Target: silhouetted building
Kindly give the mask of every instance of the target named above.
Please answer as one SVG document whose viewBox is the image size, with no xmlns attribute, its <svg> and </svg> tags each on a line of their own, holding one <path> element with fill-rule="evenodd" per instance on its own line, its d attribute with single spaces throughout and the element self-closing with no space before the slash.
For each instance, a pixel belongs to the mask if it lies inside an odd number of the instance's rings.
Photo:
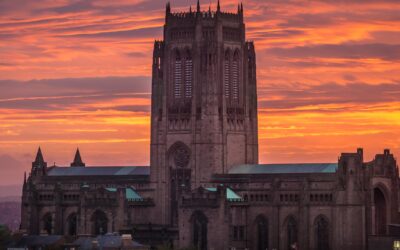
<svg viewBox="0 0 400 250">
<path fill-rule="evenodd" d="M 342 153 L 337 163 L 305 164 L 258 164 L 257 96 L 256 79 L 256 56 L 253 42 L 246 42 L 243 5 L 239 5 L 236 13 L 221 12 L 219 4 L 216 11 L 201 11 L 198 3 L 195 11 L 172 13 L 168 2 L 166 11 L 163 41 L 156 41 L 154 45 L 152 72 L 151 141 L 150 167 L 86 167 L 78 150 L 70 167 L 47 166 L 40 149 L 23 189 L 22 228 L 32 234 L 98 235 L 110 232 L 132 233 L 135 240 L 153 245 L 167 243 L 181 247 L 194 246 L 198 249 L 295 249 L 366 249 L 369 238 L 389 234 L 389 224 L 399 224 L 399 186 L 398 167 L 392 154 L 387 150 L 365 163 L 362 148 L 353 153 Z"/>
</svg>

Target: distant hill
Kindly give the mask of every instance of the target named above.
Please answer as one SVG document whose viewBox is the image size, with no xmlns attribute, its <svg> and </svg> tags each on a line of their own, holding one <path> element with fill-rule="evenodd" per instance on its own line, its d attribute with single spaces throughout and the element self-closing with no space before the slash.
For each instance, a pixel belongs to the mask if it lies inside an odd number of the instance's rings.
<svg viewBox="0 0 400 250">
<path fill-rule="evenodd" d="M 21 185 L 4 185 L 0 187 L 0 224 L 4 224 L 8 226 L 12 231 L 19 229 L 20 222 L 21 204 L 21 195 L 22 189 Z"/>
<path fill-rule="evenodd" d="M 21 204 L 20 201 L 0 201 L 0 224 L 4 224 L 8 226 L 12 231 L 19 229 L 20 223 Z"/>
<path fill-rule="evenodd" d="M 6 197 L 20 197 L 22 193 L 22 185 L 0 185 L 0 201 L 1 201 Z"/>
</svg>

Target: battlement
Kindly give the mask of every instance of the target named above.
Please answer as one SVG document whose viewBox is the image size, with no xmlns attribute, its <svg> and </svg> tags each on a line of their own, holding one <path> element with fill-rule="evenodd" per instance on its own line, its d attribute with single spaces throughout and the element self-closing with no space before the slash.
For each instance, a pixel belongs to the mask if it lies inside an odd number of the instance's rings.
<svg viewBox="0 0 400 250">
<path fill-rule="evenodd" d="M 188 12 L 182 11 L 184 12 L 172 12 L 169 1 L 166 6 L 166 22 L 171 21 L 190 21 L 192 22 L 198 19 L 206 20 L 221 19 L 232 21 L 243 21 L 243 5 L 238 5 L 238 9 L 237 13 L 229 12 L 224 12 L 220 10 L 219 0 L 218 2 L 217 11 L 212 11 L 210 6 L 208 11 L 201 11 L 199 1 L 197 4 L 197 10 L 193 12 L 191 6 Z"/>
</svg>

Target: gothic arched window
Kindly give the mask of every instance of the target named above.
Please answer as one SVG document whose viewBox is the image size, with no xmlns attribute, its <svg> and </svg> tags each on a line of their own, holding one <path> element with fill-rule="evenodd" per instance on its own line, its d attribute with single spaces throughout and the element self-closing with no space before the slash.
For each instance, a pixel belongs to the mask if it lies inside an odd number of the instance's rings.
<svg viewBox="0 0 400 250">
<path fill-rule="evenodd" d="M 239 53 L 240 52 L 236 51 L 235 52 L 232 63 L 232 98 L 235 102 L 236 101 L 239 99 Z"/>
<path fill-rule="evenodd" d="M 181 98 L 182 94 L 182 61 L 180 55 L 178 51 L 177 50 L 175 55 L 174 70 L 174 97 L 177 99 Z"/>
<path fill-rule="evenodd" d="M 230 98 L 230 53 L 228 49 L 225 53 L 224 62 L 224 90 L 225 96 L 226 98 Z"/>
<path fill-rule="evenodd" d="M 93 224 L 93 234 L 96 235 L 102 235 L 108 232 L 108 220 L 106 215 L 103 211 L 97 210 L 93 213 L 91 220 Z"/>
<path fill-rule="evenodd" d="M 189 51 L 188 51 L 186 55 L 185 62 L 185 98 L 190 98 L 192 97 L 193 81 L 193 64 L 192 57 Z"/>
<path fill-rule="evenodd" d="M 381 190 L 380 188 L 375 188 L 374 191 L 374 195 L 375 215 L 375 231 L 376 235 L 385 235 L 386 233 L 387 218 L 386 217 L 386 206 L 387 208 L 386 200 L 384 194 Z"/>
<path fill-rule="evenodd" d="M 329 250 L 329 226 L 328 221 L 322 216 L 318 218 L 315 223 L 315 233 L 316 249 L 319 250 Z"/>
<path fill-rule="evenodd" d="M 53 230 L 52 231 L 53 227 L 53 219 L 51 213 L 47 213 L 47 214 L 43 216 L 43 230 L 49 235 L 51 235 Z"/>
<path fill-rule="evenodd" d="M 198 211 L 194 212 L 191 218 L 192 230 L 192 243 L 194 247 L 198 250 L 206 250 L 207 248 L 207 232 L 208 234 L 207 224 L 208 222 L 206 217 L 202 212 Z"/>
<path fill-rule="evenodd" d="M 77 234 L 77 215 L 76 213 L 72 213 L 67 219 L 67 230 L 68 235 L 69 235 L 73 236 Z"/>
<path fill-rule="evenodd" d="M 292 217 L 289 217 L 287 221 L 287 249 L 289 250 L 296 249 L 296 248 L 298 244 L 297 240 L 298 232 L 297 228 L 298 229 L 296 220 Z"/>
<path fill-rule="evenodd" d="M 256 226 L 257 248 L 255 249 L 259 250 L 263 250 L 268 249 L 268 239 L 269 235 L 268 230 L 268 221 L 264 218 L 266 217 L 259 215 L 256 219 Z"/>
</svg>

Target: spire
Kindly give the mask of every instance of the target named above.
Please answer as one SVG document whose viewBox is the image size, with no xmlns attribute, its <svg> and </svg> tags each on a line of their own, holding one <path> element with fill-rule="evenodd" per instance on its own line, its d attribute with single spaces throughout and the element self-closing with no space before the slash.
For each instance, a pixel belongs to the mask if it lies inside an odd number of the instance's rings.
<svg viewBox="0 0 400 250">
<path fill-rule="evenodd" d="M 220 1 L 218 0 L 217 5 L 217 12 L 220 12 Z"/>
<path fill-rule="evenodd" d="M 209 5 L 209 12 L 211 15 L 211 5 Z"/>
<path fill-rule="evenodd" d="M 190 7 L 189 12 L 192 13 L 192 9 L 190 4 Z"/>
<path fill-rule="evenodd" d="M 170 6 L 170 2 L 167 2 L 166 7 L 166 12 L 168 15 L 171 11 Z"/>
<path fill-rule="evenodd" d="M 78 147 L 75 155 L 74 160 L 71 164 L 71 167 L 84 167 L 85 165 L 85 163 L 83 163 L 81 157 L 80 152 Z"/>
<path fill-rule="evenodd" d="M 241 1 L 240 7 L 242 15 L 243 13 L 243 3 Z"/>
<path fill-rule="evenodd" d="M 199 0 L 197 0 L 197 11 L 199 14 L 200 10 L 200 4 Z"/>
<path fill-rule="evenodd" d="M 238 4 L 237 9 L 238 15 L 240 12 L 240 5 Z"/>
<path fill-rule="evenodd" d="M 42 154 L 41 148 L 39 147 L 37 152 L 36 157 L 34 162 L 32 162 L 32 171 L 31 173 L 36 176 L 37 175 L 41 175 L 46 174 L 47 164 L 44 160 L 44 158 Z"/>
<path fill-rule="evenodd" d="M 37 154 L 35 159 L 35 163 L 44 163 L 44 159 L 42 154 L 40 146 L 39 146 Z"/>
</svg>

